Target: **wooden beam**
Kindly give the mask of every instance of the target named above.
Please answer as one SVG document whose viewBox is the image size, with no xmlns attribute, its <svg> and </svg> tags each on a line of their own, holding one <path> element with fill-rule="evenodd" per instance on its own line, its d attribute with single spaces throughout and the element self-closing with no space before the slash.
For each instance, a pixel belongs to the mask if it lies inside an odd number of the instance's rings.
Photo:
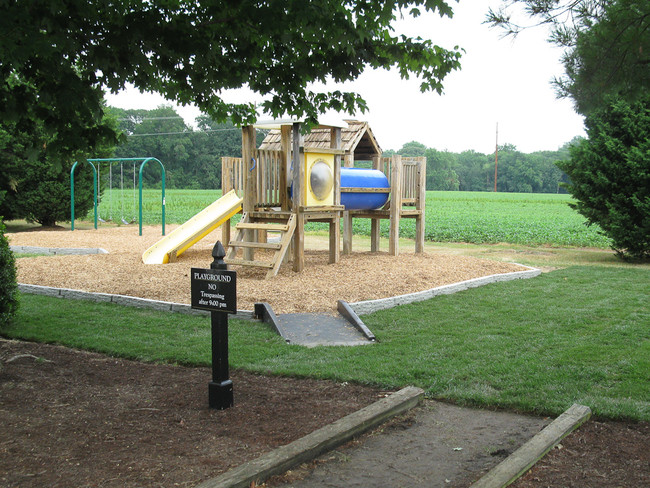
<svg viewBox="0 0 650 488">
<path fill-rule="evenodd" d="M 416 193 L 417 197 L 416 202 L 416 209 L 421 212 L 416 219 L 415 253 L 420 253 L 424 252 L 425 228 L 426 187 L 426 156 L 419 161 L 417 172 L 417 186 Z"/>
<path fill-rule="evenodd" d="M 371 252 L 378 252 L 380 248 L 380 219 L 376 218 L 371 218 Z"/>
<path fill-rule="evenodd" d="M 346 151 L 342 149 L 336 148 L 309 147 L 305 147 L 304 150 L 305 152 L 314 153 L 328 154 L 339 155 L 344 155 Z"/>
<path fill-rule="evenodd" d="M 231 239 L 231 219 L 228 219 L 221 225 L 222 243 L 229 243 Z"/>
<path fill-rule="evenodd" d="M 291 135 L 292 127 L 289 125 L 282 125 L 281 130 L 281 150 L 284 160 L 280 167 L 280 183 L 281 181 L 280 196 L 281 210 L 286 211 L 290 209 L 290 203 L 287 189 L 291 184 L 289 170 L 291 167 Z"/>
<path fill-rule="evenodd" d="M 401 177 L 402 164 L 401 159 L 401 155 L 392 155 L 391 187 L 390 218 L 389 241 L 389 254 L 396 257 L 399 253 L 399 228 L 402 204 Z"/>
<path fill-rule="evenodd" d="M 296 214 L 296 226 L 293 237 L 294 248 L 293 251 L 293 272 L 299 272 L 303 271 L 305 263 L 304 254 L 304 213 L 298 211 Z"/>
<path fill-rule="evenodd" d="M 336 211 L 335 215 L 329 225 L 329 263 L 332 264 L 338 263 L 340 259 L 340 211 Z M 334 181 L 333 194 L 334 196 L 333 205 L 336 206 L 340 205 L 340 190 L 341 156 L 346 152 L 344 151 L 334 155 L 334 173 L 333 177 Z M 342 141 L 342 133 L 341 128 L 331 128 L 330 133 L 330 144 L 331 148 L 336 150 L 341 151 Z"/>
<path fill-rule="evenodd" d="M 352 252 L 352 216 L 350 211 L 343 211 L 343 255 L 350 255 Z"/>
<path fill-rule="evenodd" d="M 346 154 L 344 157 L 344 167 L 353 167 L 354 165 L 354 154 Z"/>
<path fill-rule="evenodd" d="M 292 195 L 292 203 L 294 211 L 296 214 L 296 227 L 293 238 L 293 270 L 300 273 L 304 268 L 304 214 L 299 210 L 304 204 L 303 200 L 304 170 L 304 153 L 303 148 L 304 144 L 299 122 L 292 125 L 292 134 L 293 138 L 292 145 L 292 161 L 293 167 L 292 182 L 293 186 Z"/>
<path fill-rule="evenodd" d="M 283 224 L 263 223 L 259 223 L 253 222 L 255 223 L 238 223 L 236 226 L 237 229 L 251 229 L 258 230 L 275 231 L 279 231 L 283 232 L 287 230 L 288 226 Z"/>
<path fill-rule="evenodd" d="M 253 169 L 253 159 L 256 147 L 255 134 L 255 128 L 252 126 L 246 126 L 242 128 L 242 154 L 244 177 L 244 187 L 243 212 L 251 212 L 255 210 L 255 204 L 257 200 L 257 163 Z M 244 259 L 250 261 L 254 261 L 254 251 L 251 247 L 244 249 Z M 243 241 L 253 241 L 255 237 L 254 231 L 246 229 Z"/>
<path fill-rule="evenodd" d="M 392 189 L 388 188 L 381 188 L 359 187 L 344 187 L 339 191 L 347 193 L 390 193 Z"/>
</svg>

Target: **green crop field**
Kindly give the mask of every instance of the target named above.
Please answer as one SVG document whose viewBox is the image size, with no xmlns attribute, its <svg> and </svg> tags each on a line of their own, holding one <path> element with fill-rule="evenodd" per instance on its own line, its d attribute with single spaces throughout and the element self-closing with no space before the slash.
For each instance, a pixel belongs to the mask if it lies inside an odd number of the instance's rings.
<svg viewBox="0 0 650 488">
<path fill-rule="evenodd" d="M 426 196 L 426 240 L 440 242 L 494 243 L 500 242 L 527 245 L 542 245 L 609 248 L 610 240 L 600 234 L 598 226 L 586 227 L 584 218 L 568 206 L 571 195 L 473 192 L 430 192 Z M 221 191 L 211 190 L 180 190 L 172 189 L 166 191 L 166 222 L 170 224 L 181 224 L 221 196 Z M 161 190 L 148 189 L 143 191 L 143 223 L 148 224 L 159 224 L 161 217 Z M 124 201 L 119 200 L 119 193 L 113 195 L 114 200 L 113 211 L 119 218 L 121 209 L 128 220 L 138 212 L 131 192 L 124 191 Z M 403 218 L 400 228 L 401 236 L 408 238 L 415 238 L 415 220 Z M 354 234 L 370 235 L 370 221 L 366 219 L 354 219 Z M 110 209 L 109 203 L 105 200 L 100 207 L 100 216 L 105 217 Z M 310 224 L 307 229 L 315 231 L 327 228 L 322 224 Z M 382 221 L 382 235 L 388 236 L 388 221 Z"/>
<path fill-rule="evenodd" d="M 503 242 L 532 245 L 548 244 L 562 246 L 578 246 L 609 247 L 611 241 L 599 233 L 599 228 L 585 226 L 585 219 L 568 205 L 571 200 L 570 195 L 545 194 L 497 193 L 458 192 L 427 192 L 426 239 L 431 241 L 485 243 Z"/>
</svg>

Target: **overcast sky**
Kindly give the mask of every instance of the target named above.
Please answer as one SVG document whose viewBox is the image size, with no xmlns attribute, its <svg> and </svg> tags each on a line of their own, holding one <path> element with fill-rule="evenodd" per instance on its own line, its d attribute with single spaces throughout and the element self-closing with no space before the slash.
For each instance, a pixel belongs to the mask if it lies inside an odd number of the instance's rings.
<svg viewBox="0 0 650 488">
<path fill-rule="evenodd" d="M 437 44 L 450 49 L 457 45 L 467 50 L 461 60 L 461 69 L 445 78 L 443 96 L 431 92 L 421 93 L 417 79 L 401 80 L 396 72 L 368 71 L 357 80 L 338 87 L 326 86 L 328 90 L 342 88 L 359 92 L 368 103 L 369 111 L 354 118 L 368 121 L 382 149 L 400 149 L 406 142 L 417 141 L 435 149 L 459 152 L 469 149 L 484 153 L 493 153 L 498 122 L 498 144 L 511 143 L 524 152 L 556 149 L 577 135 L 584 135 L 583 118 L 574 111 L 571 100 L 558 100 L 550 83 L 554 75 L 561 75 L 563 71 L 559 59 L 562 52 L 546 41 L 547 33 L 543 28 L 528 29 L 515 39 L 502 39 L 500 31 L 482 24 L 489 5 L 498 6 L 500 1 L 475 2 L 462 0 L 460 4 L 454 4 L 454 19 L 443 19 L 430 13 L 413 20 L 410 16 L 395 23 L 396 32 L 430 39 Z M 109 105 L 130 109 L 152 109 L 161 104 L 171 104 L 158 95 L 142 94 L 132 88 L 117 95 L 107 95 Z M 243 89 L 227 93 L 224 98 L 229 101 L 260 101 L 259 97 Z M 190 123 L 199 113 L 195 107 L 181 107 L 177 110 Z"/>
</svg>

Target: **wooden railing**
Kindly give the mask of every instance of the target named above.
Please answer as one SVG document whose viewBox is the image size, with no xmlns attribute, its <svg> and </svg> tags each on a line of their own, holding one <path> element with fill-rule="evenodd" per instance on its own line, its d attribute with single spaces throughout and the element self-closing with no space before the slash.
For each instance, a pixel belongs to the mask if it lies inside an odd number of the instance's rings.
<svg viewBox="0 0 650 488">
<path fill-rule="evenodd" d="M 421 188 L 424 183 L 423 175 L 426 171 L 426 157 L 402 157 L 401 160 L 401 198 L 402 205 L 413 206 L 419 206 L 421 196 L 424 188 Z M 392 170 L 393 160 L 389 157 L 382 157 L 380 164 L 380 168 L 387 176 L 392 189 Z"/>
<path fill-rule="evenodd" d="M 286 193 L 286 181 L 282 184 L 282 177 L 284 173 L 282 170 L 283 152 L 277 151 L 257 150 L 255 156 L 257 167 L 257 205 L 261 207 L 280 207 L 282 204 L 283 193 Z"/>
<path fill-rule="evenodd" d="M 253 154 L 254 160 L 247 165 L 243 164 L 242 158 L 222 157 L 222 188 L 224 193 L 233 189 L 242 197 L 245 185 L 245 172 L 255 168 L 257 177 L 257 187 L 256 207 L 282 207 L 287 204 L 286 177 L 283 167 L 283 153 L 279 151 L 256 150 Z M 423 200 L 426 165 L 426 157 L 402 157 L 401 162 L 401 204 L 421 208 L 424 204 Z M 391 188 L 395 187 L 391 181 L 393 173 L 392 169 L 393 159 L 389 157 L 382 157 L 380 163 L 380 169 L 388 178 Z"/>
<path fill-rule="evenodd" d="M 234 189 L 239 196 L 242 198 L 245 184 L 244 179 L 244 174 L 242 158 L 230 157 L 222 157 L 222 190 L 224 195 L 229 191 Z"/>
<path fill-rule="evenodd" d="M 245 171 L 255 170 L 257 178 L 256 186 L 257 190 L 256 207 L 278 207 L 282 206 L 286 191 L 286 185 L 281 182 L 286 178 L 282 168 L 283 154 L 279 151 L 256 150 L 253 156 L 254 160 L 245 165 L 241 158 L 227 157 L 222 157 L 222 185 L 223 193 L 234 189 L 239 196 L 243 196 L 245 185 Z"/>
</svg>

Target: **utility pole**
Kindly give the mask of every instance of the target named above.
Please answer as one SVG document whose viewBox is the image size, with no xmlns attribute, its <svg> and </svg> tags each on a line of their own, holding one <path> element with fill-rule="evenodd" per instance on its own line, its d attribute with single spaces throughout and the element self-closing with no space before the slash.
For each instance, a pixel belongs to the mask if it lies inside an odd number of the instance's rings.
<svg viewBox="0 0 650 488">
<path fill-rule="evenodd" d="M 495 164 L 494 183 L 494 192 L 497 192 L 497 178 L 498 158 L 498 121 L 496 124 L 496 133 L 495 154 Z"/>
</svg>

